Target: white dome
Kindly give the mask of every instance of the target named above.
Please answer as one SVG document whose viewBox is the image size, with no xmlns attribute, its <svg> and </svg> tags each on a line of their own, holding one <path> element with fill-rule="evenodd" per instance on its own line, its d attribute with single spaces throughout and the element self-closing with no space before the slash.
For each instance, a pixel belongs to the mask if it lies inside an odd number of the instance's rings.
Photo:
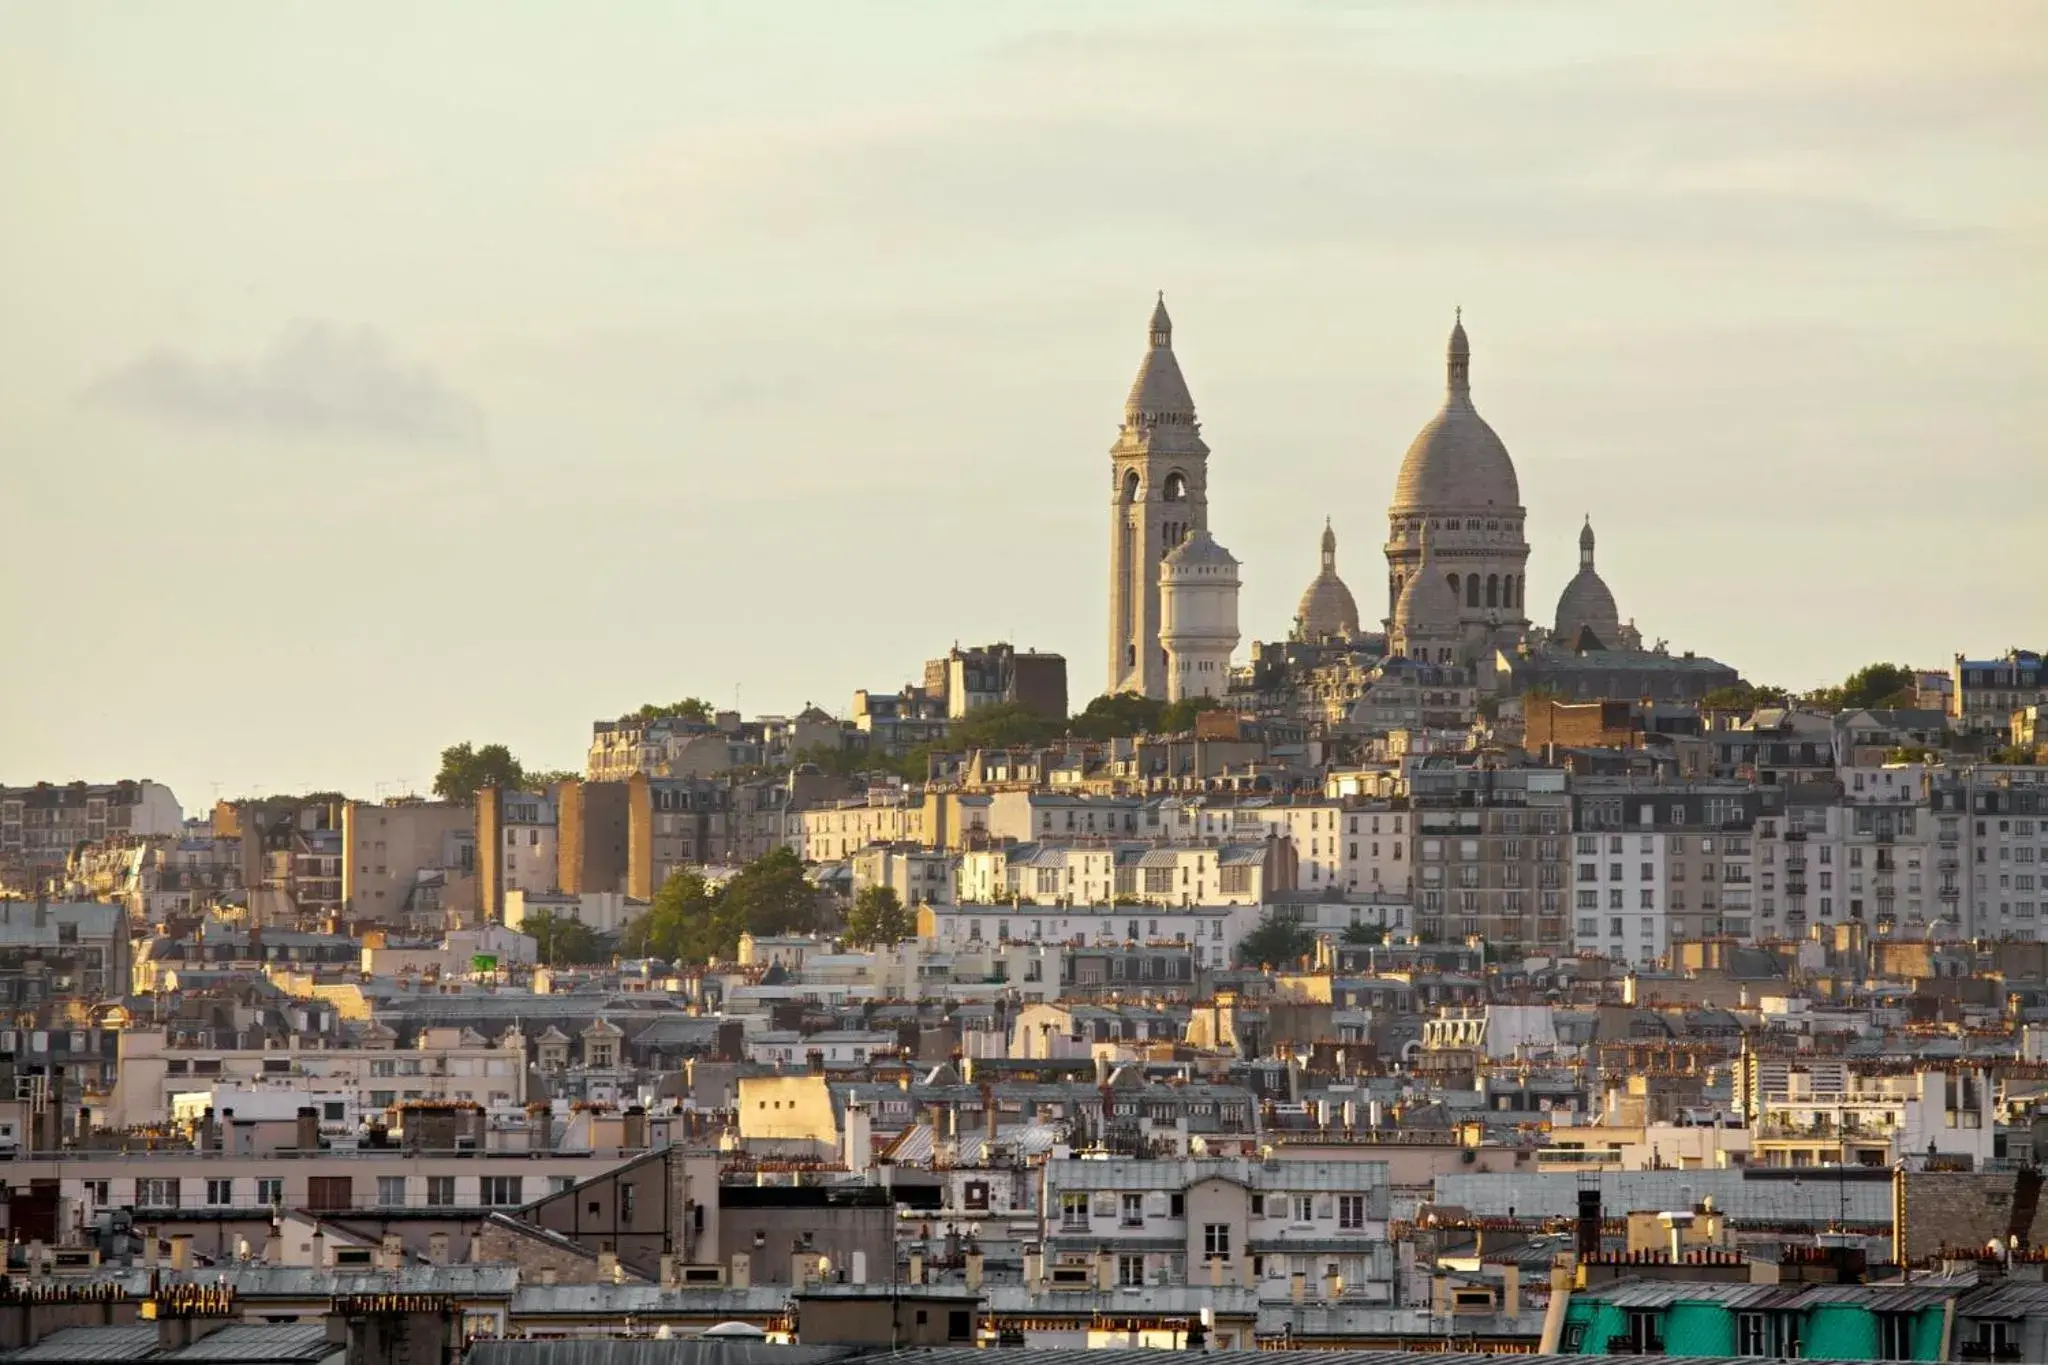
<svg viewBox="0 0 2048 1365">
<path fill-rule="evenodd" d="M 1336 540 L 1333 529 L 1326 524 L 1321 547 L 1322 558 L 1321 571 L 1304 592 L 1299 602 L 1296 615 L 1300 635 L 1307 640 L 1356 637 L 1359 633 L 1359 615 L 1354 596 L 1336 572 L 1335 563 Z"/>
</svg>

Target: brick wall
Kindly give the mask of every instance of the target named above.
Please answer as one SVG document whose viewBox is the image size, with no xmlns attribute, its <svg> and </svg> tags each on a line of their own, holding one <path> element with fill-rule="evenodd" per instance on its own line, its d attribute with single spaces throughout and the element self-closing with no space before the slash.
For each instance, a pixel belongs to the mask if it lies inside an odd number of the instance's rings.
<svg viewBox="0 0 2048 1365">
<path fill-rule="evenodd" d="M 2018 1230 L 2034 1247 L 2048 1243 L 2048 1200 L 2041 1200 L 2039 1176 L 2008 1172 L 1900 1172 L 1893 1179 L 1894 1259 L 1921 1261 L 1944 1248 L 1983 1248 L 1991 1238 L 2006 1239 Z"/>
</svg>

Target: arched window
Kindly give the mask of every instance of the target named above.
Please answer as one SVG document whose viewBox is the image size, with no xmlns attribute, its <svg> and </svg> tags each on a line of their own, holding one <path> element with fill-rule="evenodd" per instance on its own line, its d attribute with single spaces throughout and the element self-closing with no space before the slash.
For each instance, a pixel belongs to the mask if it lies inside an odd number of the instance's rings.
<svg viewBox="0 0 2048 1365">
<path fill-rule="evenodd" d="M 1497 607 L 1501 605 L 1499 592 L 1500 588 L 1500 579 L 1498 574 L 1489 574 L 1486 581 L 1486 607 Z"/>
<path fill-rule="evenodd" d="M 1448 585 L 1451 593 L 1454 599 L 1459 595 L 1460 589 L 1460 577 L 1457 573 L 1452 573 L 1447 576 Z"/>
<path fill-rule="evenodd" d="M 1123 481 L 1122 494 L 1122 502 L 1129 503 L 1137 501 L 1141 491 L 1140 475 L 1133 469 L 1127 472 Z"/>
<path fill-rule="evenodd" d="M 1524 585 L 1524 575 L 1518 573 L 1514 578 L 1514 606 L 1520 610 L 1525 604 L 1523 599 Z"/>
<path fill-rule="evenodd" d="M 1187 497 L 1187 482 L 1185 476 L 1179 471 L 1174 471 L 1168 475 L 1163 486 L 1163 499 L 1168 502 L 1176 502 L 1185 501 Z"/>
<path fill-rule="evenodd" d="M 1466 603 L 1468 607 L 1475 608 L 1481 606 L 1481 580 L 1478 574 L 1473 574 L 1467 576 L 1466 585 Z"/>
</svg>

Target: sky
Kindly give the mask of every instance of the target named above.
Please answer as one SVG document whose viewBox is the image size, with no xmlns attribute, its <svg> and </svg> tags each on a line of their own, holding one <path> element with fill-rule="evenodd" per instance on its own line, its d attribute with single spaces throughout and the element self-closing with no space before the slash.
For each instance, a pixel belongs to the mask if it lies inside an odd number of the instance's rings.
<svg viewBox="0 0 2048 1365">
<path fill-rule="evenodd" d="M 592 720 L 687 694 L 770 714 L 900 686 L 949 645 L 1004 640 L 1066 654 L 1076 707 L 1103 685 L 1110 446 L 1158 289 L 1210 444 L 1210 529 L 1243 562 L 1245 639 L 1283 638 L 1331 517 L 1343 570 L 1369 616 L 1383 599 L 1385 511 L 1402 451 L 1442 400 L 1444 339 L 1459 305 L 1472 338 L 1474 399 L 1515 456 L 1528 515 L 1532 616 L 1548 616 L 1591 515 L 1604 577 L 1647 638 L 1723 658 L 1753 680 L 1812 687 L 1879 657 L 1922 666 L 2048 642 L 2038 560 L 2048 529 L 2048 7 L 2031 0 L 1289 2 L 700 0 L 647 3 L 17 0 L 0 8 L 0 501 L 9 552 L 0 609 L 0 783 L 155 777 L 196 811 L 217 797 L 334 787 L 368 799 L 428 787 L 444 744 L 503 741 L 532 766 L 580 768 Z"/>
</svg>

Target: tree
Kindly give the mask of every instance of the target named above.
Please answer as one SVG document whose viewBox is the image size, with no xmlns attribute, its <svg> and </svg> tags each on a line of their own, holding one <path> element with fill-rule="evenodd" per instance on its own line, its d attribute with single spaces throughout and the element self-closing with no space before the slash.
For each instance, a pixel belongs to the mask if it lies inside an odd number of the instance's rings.
<svg viewBox="0 0 2048 1365">
<path fill-rule="evenodd" d="M 794 851 L 781 845 L 745 867 L 724 886 L 720 898 L 730 906 L 732 921 L 757 936 L 813 932 L 822 927 L 816 891 L 808 880 Z"/>
<path fill-rule="evenodd" d="M 584 774 L 571 770 L 534 770 L 525 772 L 523 786 L 524 790 L 544 792 L 563 782 L 582 780 Z"/>
<path fill-rule="evenodd" d="M 701 698 L 687 697 L 669 704 L 648 703 L 621 717 L 622 721 L 638 720 L 647 721 L 671 718 L 706 724 L 711 723 L 714 717 L 711 706 Z"/>
<path fill-rule="evenodd" d="M 852 947 L 888 947 L 914 936 L 917 931 L 916 915 L 905 906 L 893 888 L 879 885 L 865 888 L 858 893 L 841 937 L 843 942 Z"/>
<path fill-rule="evenodd" d="M 1092 700 L 1082 712 L 1073 717 L 1069 725 L 1069 733 L 1079 739 L 1103 740 L 1158 732 L 1165 703 L 1128 690 L 1122 693 L 1102 695 Z"/>
<path fill-rule="evenodd" d="M 691 871 L 674 872 L 659 889 L 647 912 L 629 924 L 621 934 L 620 952 L 628 956 L 652 956 L 671 962 L 701 963 L 735 954 L 743 924 L 737 923 L 723 896 L 712 892 L 701 875 Z"/>
<path fill-rule="evenodd" d="M 490 744 L 477 748 L 468 741 L 444 748 L 433 790 L 436 795 L 451 801 L 472 802 L 479 790 L 487 786 L 516 790 L 523 789 L 526 780 L 523 767 L 504 744 Z"/>
<path fill-rule="evenodd" d="M 1387 933 L 1383 927 L 1361 924 L 1355 924 L 1346 928 L 1342 935 L 1342 940 L 1345 944 L 1353 946 L 1370 946 L 1385 943 Z"/>
<path fill-rule="evenodd" d="M 1912 669 L 1895 664 L 1873 663 L 1851 674 L 1842 685 L 1843 705 L 1848 708 L 1866 708 L 1881 709 L 1910 707 L 1915 699 L 1916 688 Z"/>
<path fill-rule="evenodd" d="M 1764 706 L 1781 706 L 1789 703 L 1790 695 L 1784 688 L 1767 685 L 1755 685 L 1743 682 L 1711 690 L 1700 700 L 1702 708 L 1728 710 L 1750 710 Z"/>
<path fill-rule="evenodd" d="M 1269 912 L 1238 944 L 1239 965 L 1268 969 L 1290 966 L 1314 952 L 1315 935 L 1312 929 L 1301 923 Z"/>
<path fill-rule="evenodd" d="M 1030 708 L 1014 703 L 997 703 L 974 710 L 953 724 L 948 737 L 949 747 L 957 750 L 994 749 L 1036 746 L 1060 737 L 1064 727 L 1060 721 L 1049 718 Z"/>
<path fill-rule="evenodd" d="M 520 931 L 536 940 L 539 962 L 550 965 L 585 964 L 609 961 L 612 956 L 595 931 L 576 918 L 559 916 L 547 911 L 539 911 L 524 917 Z"/>
<path fill-rule="evenodd" d="M 1196 696 L 1169 703 L 1162 708 L 1157 721 L 1157 734 L 1176 734 L 1192 731 L 1196 723 L 1196 716 L 1204 712 L 1219 709 L 1219 704 L 1212 696 Z"/>
</svg>

